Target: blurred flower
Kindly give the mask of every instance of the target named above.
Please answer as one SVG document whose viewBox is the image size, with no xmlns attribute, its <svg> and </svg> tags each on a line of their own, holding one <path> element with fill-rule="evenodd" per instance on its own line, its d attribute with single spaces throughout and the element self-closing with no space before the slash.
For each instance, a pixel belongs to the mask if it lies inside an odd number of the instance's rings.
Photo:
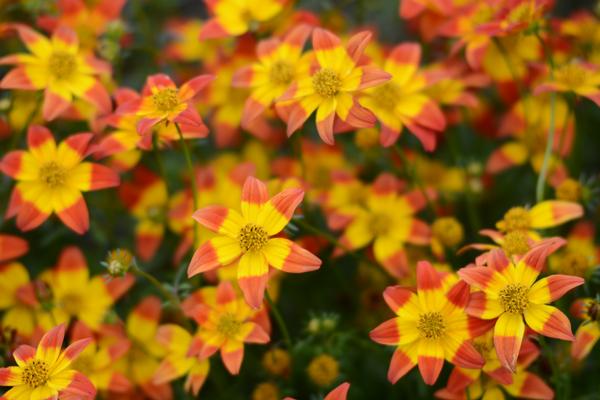
<svg viewBox="0 0 600 400">
<path fill-rule="evenodd" d="M 3 397 L 8 399 L 17 398 L 43 399 L 48 398 L 66 399 L 71 398 L 94 399 L 96 392 L 95 386 L 82 374 L 74 370 L 71 364 L 86 347 L 91 339 L 83 339 L 73 343 L 62 352 L 61 348 L 65 332 L 65 325 L 59 325 L 46 333 L 39 342 L 37 349 L 27 345 L 23 345 L 16 349 L 13 355 L 18 365 L 12 367 L 0 368 L 0 386 L 13 386 Z"/>
<path fill-rule="evenodd" d="M 271 374 L 278 376 L 288 376 L 290 372 L 291 368 L 291 358 L 289 352 L 285 350 L 278 348 L 274 348 L 264 353 L 262 360 L 262 365 L 265 370 Z"/>
<path fill-rule="evenodd" d="M 174 324 L 163 325 L 158 328 L 156 339 L 167 351 L 167 355 L 161 362 L 154 374 L 154 383 L 159 384 L 167 383 L 186 375 L 186 380 L 184 386 L 185 390 L 197 396 L 205 381 L 209 372 L 210 363 L 208 359 L 201 359 L 190 354 L 192 348 L 193 338 L 186 330 L 179 326 Z"/>
<path fill-rule="evenodd" d="M 128 250 L 124 249 L 116 249 L 109 252 L 107 258 L 101 264 L 107 269 L 108 273 L 111 277 L 123 277 L 135 264 L 135 260 L 132 254 Z"/>
<path fill-rule="evenodd" d="M 417 266 L 417 294 L 398 286 L 388 287 L 384 292 L 384 300 L 397 316 L 378 326 L 370 332 L 371 339 L 380 344 L 396 346 L 388 372 L 388 381 L 395 383 L 417 365 L 425 383 L 431 386 L 435 383 L 441 371 L 445 359 L 460 367 L 478 369 L 484 365 L 484 360 L 469 340 L 487 328 L 484 322 L 468 316 L 465 312 L 469 298 L 469 286 L 461 280 L 446 291 L 443 289 L 441 276 L 427 261 L 420 261 Z"/>
<path fill-rule="evenodd" d="M 0 325 L 5 328 L 14 328 L 18 334 L 29 338 L 33 334 L 37 324 L 37 320 L 36 311 L 39 311 L 39 304 L 36 297 L 34 288 L 29 276 L 29 272 L 25 266 L 16 262 L 0 264 L 0 309 L 3 313 Z"/>
<path fill-rule="evenodd" d="M 9 152 L 0 162 L 0 170 L 17 181 L 12 194 L 7 212 L 7 217 L 17 216 L 17 226 L 24 231 L 32 230 L 44 222 L 52 213 L 56 213 L 62 222 L 75 232 L 82 234 L 89 229 L 89 218 L 87 206 L 81 192 L 113 187 L 119 185 L 119 176 L 112 170 L 102 165 L 83 161 L 88 152 L 93 133 L 84 133 L 71 135 L 57 146 L 51 132 L 43 126 L 31 125 L 28 131 L 28 151 L 21 150 Z"/>
<path fill-rule="evenodd" d="M 98 79 L 98 75 L 110 73 L 110 66 L 88 54 L 83 53 L 80 49 L 77 34 L 67 27 L 57 28 L 53 34 L 51 40 L 22 24 L 14 24 L 10 26 L 15 29 L 31 54 L 14 54 L 0 58 L 0 64 L 14 64 L 18 66 L 5 75 L 0 84 L 1 89 L 44 90 L 44 102 L 42 108 L 43 117 L 47 120 L 52 120 L 61 115 L 72 103 L 74 98 L 82 98 L 94 105 L 100 115 L 107 114 L 111 109 L 111 103 L 107 92 Z"/>
<path fill-rule="evenodd" d="M 305 74 L 308 67 L 306 60 L 301 58 L 304 45 L 312 28 L 307 25 L 299 25 L 286 34 L 283 38 L 271 38 L 260 42 L 257 46 L 257 53 L 258 61 L 250 65 L 240 68 L 233 77 L 232 85 L 251 88 L 251 94 L 245 102 L 241 125 L 246 126 L 273 104 L 276 100 L 283 95 L 292 82 L 296 81 Z"/>
<path fill-rule="evenodd" d="M 548 82 L 542 84 L 535 88 L 534 93 L 537 94 L 545 92 L 571 92 L 589 99 L 600 106 L 600 88 L 597 87 L 600 85 L 600 72 L 595 65 L 574 61 L 558 67 L 551 76 Z"/>
<path fill-rule="evenodd" d="M 573 340 L 570 323 L 567 317 L 557 308 L 546 304 L 558 299 L 570 290 L 584 283 L 582 278 L 566 275 L 552 275 L 536 281 L 538 276 L 544 267 L 547 256 L 565 243 L 564 239 L 555 238 L 545 240 L 534 247 L 515 264 L 506 255 L 501 249 L 492 250 L 485 259 L 488 266 L 469 266 L 457 271 L 460 277 L 478 291 L 473 292 L 467 308 L 469 315 L 488 320 L 494 320 L 494 343 L 500 364 L 512 371 L 516 371 L 517 359 L 525 331 L 525 324 L 534 331 L 545 336 L 566 340 Z"/>
<path fill-rule="evenodd" d="M 263 382 L 256 386 L 252 393 L 251 400 L 279 400 L 280 398 L 279 391 L 277 387 L 274 383 L 268 382 Z"/>
<path fill-rule="evenodd" d="M 324 400 L 346 400 L 350 385 L 349 383 L 345 382 L 340 385 L 334 389 L 327 395 L 325 396 Z M 295 400 L 291 397 L 287 397 L 283 399 L 286 400 Z"/>
<path fill-rule="evenodd" d="M 17 236 L 5 234 L 0 234 L 0 262 L 3 262 L 18 258 L 28 252 L 29 248 L 27 241 Z"/>
<path fill-rule="evenodd" d="M 222 360 L 227 370 L 234 375 L 239 374 L 244 355 L 244 343 L 267 343 L 270 339 L 269 334 L 262 325 L 252 320 L 258 313 L 248 306 L 244 300 L 237 297 L 232 285 L 228 282 L 222 282 L 217 289 L 215 304 L 201 303 L 193 312 L 193 317 L 200 326 L 200 330 L 193 340 L 192 347 L 189 352 L 190 355 L 195 355 L 204 360 L 220 350 Z"/>
<path fill-rule="evenodd" d="M 383 70 L 391 75 L 391 79 L 382 85 L 365 90 L 359 97 L 359 103 L 375 114 L 381 125 L 380 143 L 386 147 L 393 145 L 403 130 L 404 126 L 420 140 L 425 150 L 430 151 L 434 150 L 436 145 L 436 133 L 443 131 L 446 125 L 445 117 L 438 105 L 433 101 L 425 91 L 427 84 L 426 76 L 418 69 L 421 58 L 421 46 L 416 43 L 404 43 L 395 47 L 388 56 L 383 66 Z"/>
<path fill-rule="evenodd" d="M 571 312 L 574 316 L 582 321 L 577 329 L 571 349 L 571 356 L 576 360 L 580 361 L 587 357 L 596 343 L 600 338 L 600 303 L 598 299 L 586 298 L 575 300 L 571 308 Z"/>
<path fill-rule="evenodd" d="M 321 354 L 311 360 L 307 368 L 307 373 L 312 382 L 321 387 L 329 387 L 332 383 L 336 381 L 340 374 L 339 369 L 339 363 L 335 358 L 328 354 Z"/>
<path fill-rule="evenodd" d="M 259 23 L 267 21 L 271 19 L 281 12 L 287 0 L 205 0 L 206 5 L 213 17 L 202 26 L 199 38 L 202 40 L 220 38 L 228 36 L 238 36 L 243 34 L 250 30 L 255 30 Z"/>
</svg>

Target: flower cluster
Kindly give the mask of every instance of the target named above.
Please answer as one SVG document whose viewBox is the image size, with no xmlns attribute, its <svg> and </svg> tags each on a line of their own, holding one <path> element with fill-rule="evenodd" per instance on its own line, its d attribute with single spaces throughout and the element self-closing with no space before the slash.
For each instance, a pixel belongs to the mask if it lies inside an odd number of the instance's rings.
<svg viewBox="0 0 600 400">
<path fill-rule="evenodd" d="M 594 133 L 600 114 L 600 9 L 563 0 L 384 0 L 341 2 L 270 0 L 62 0 L 58 1 L 0 0 L 0 294 L 0 400 L 99 399 L 168 400 L 193 397 L 261 400 L 391 398 L 485 399 L 565 399 L 594 397 L 600 334 L 599 162 L 600 139 Z"/>
</svg>

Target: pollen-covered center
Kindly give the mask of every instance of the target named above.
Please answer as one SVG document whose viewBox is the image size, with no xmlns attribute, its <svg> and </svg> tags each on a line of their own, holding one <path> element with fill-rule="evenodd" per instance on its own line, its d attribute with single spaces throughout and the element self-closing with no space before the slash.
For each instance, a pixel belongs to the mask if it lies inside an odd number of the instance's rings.
<svg viewBox="0 0 600 400">
<path fill-rule="evenodd" d="M 561 272 L 571 275 L 580 276 L 585 276 L 586 271 L 590 266 L 590 259 L 586 255 L 579 252 L 569 250 L 562 256 L 559 263 Z"/>
<path fill-rule="evenodd" d="M 163 88 L 158 91 L 152 95 L 152 101 L 156 109 L 161 112 L 168 112 L 173 111 L 179 104 L 178 95 L 178 90 L 174 88 Z"/>
<path fill-rule="evenodd" d="M 509 255 L 521 255 L 526 253 L 530 249 L 529 243 L 528 236 L 526 231 L 517 230 L 509 232 L 505 235 L 503 244 L 502 245 L 503 250 Z"/>
<path fill-rule="evenodd" d="M 286 85 L 290 84 L 293 79 L 294 75 L 294 66 L 290 62 L 283 60 L 279 60 L 274 63 L 271 67 L 269 71 L 269 78 L 271 82 L 277 85 Z"/>
<path fill-rule="evenodd" d="M 43 385 L 48 381 L 49 377 L 49 368 L 46 362 L 42 360 L 35 359 L 27 364 L 23 369 L 22 376 L 22 380 L 25 384 L 31 388 L 35 388 L 39 387 Z"/>
<path fill-rule="evenodd" d="M 51 54 L 48 61 L 48 69 L 51 76 L 56 79 L 59 80 L 67 79 L 75 72 L 77 64 L 76 60 L 75 55 L 67 52 L 62 51 L 58 51 Z"/>
<path fill-rule="evenodd" d="M 234 315 L 229 313 L 224 313 L 220 318 L 217 324 L 216 328 L 219 333 L 228 338 L 232 338 L 236 336 L 239 332 L 241 328 L 243 323 L 237 319 Z"/>
<path fill-rule="evenodd" d="M 528 287 L 522 284 L 514 283 L 505 286 L 499 293 L 499 300 L 505 311 L 510 313 L 521 314 L 526 310 L 529 304 L 528 295 Z"/>
<path fill-rule="evenodd" d="M 529 213 L 525 208 L 521 207 L 513 207 L 505 214 L 502 223 L 502 230 L 509 232 L 517 230 L 529 230 L 531 223 L 531 219 Z"/>
<path fill-rule="evenodd" d="M 82 301 L 83 301 L 82 297 L 78 294 L 74 293 L 71 293 L 66 295 L 62 298 L 60 302 L 63 309 L 68 313 L 72 315 L 78 314 L 81 309 Z"/>
<path fill-rule="evenodd" d="M 250 223 L 244 226 L 240 231 L 238 235 L 239 244 L 241 248 L 244 252 L 252 251 L 256 251 L 260 250 L 267 244 L 269 236 L 266 230 L 260 226 L 255 224 Z"/>
<path fill-rule="evenodd" d="M 400 95 L 400 91 L 397 85 L 389 82 L 385 84 L 374 89 L 374 91 L 372 95 L 376 104 L 381 108 L 388 110 L 393 110 L 398 102 Z"/>
<path fill-rule="evenodd" d="M 51 161 L 42 165 L 39 170 L 39 179 L 49 187 L 53 188 L 61 186 L 65 184 L 67 173 L 66 169 L 55 161 Z"/>
<path fill-rule="evenodd" d="M 321 96 L 326 98 L 333 97 L 337 95 L 342 85 L 342 82 L 338 74 L 334 71 L 328 68 L 322 68 L 313 75 L 312 80 L 313 87 L 316 93 Z"/>
<path fill-rule="evenodd" d="M 583 85 L 588 79 L 589 72 L 583 67 L 575 63 L 570 63 L 565 65 L 558 69 L 555 73 L 555 81 L 563 83 L 570 87 L 577 87 Z"/>
<path fill-rule="evenodd" d="M 391 222 L 389 217 L 383 214 L 379 214 L 375 213 L 370 218 L 369 225 L 373 233 L 377 235 L 381 235 L 387 233 L 391 226 Z"/>
<path fill-rule="evenodd" d="M 444 333 L 446 328 L 444 318 L 440 312 L 428 312 L 420 314 L 417 326 L 417 328 L 422 337 L 429 339 L 437 339 L 441 337 Z"/>
</svg>

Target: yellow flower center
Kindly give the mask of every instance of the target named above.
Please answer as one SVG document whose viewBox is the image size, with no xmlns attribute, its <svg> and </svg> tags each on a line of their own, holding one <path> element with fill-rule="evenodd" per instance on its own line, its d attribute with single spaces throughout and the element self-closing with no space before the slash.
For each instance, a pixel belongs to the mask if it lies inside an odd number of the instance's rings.
<svg viewBox="0 0 600 400">
<path fill-rule="evenodd" d="M 580 183 L 578 181 L 571 178 L 568 178 L 559 185 L 556 190 L 556 199 L 562 200 L 576 202 L 580 200 L 582 192 L 582 188 Z"/>
<path fill-rule="evenodd" d="M 42 360 L 34 359 L 23 368 L 22 375 L 22 380 L 25 384 L 31 388 L 35 388 L 39 387 L 43 385 L 48 381 L 49 377 L 49 369 L 47 363 Z"/>
<path fill-rule="evenodd" d="M 326 387 L 332 384 L 339 376 L 339 364 L 335 358 L 327 354 L 323 354 L 314 358 L 309 364 L 307 371 L 310 378 L 317 386 Z"/>
<path fill-rule="evenodd" d="M 443 217 L 435 220 L 432 227 L 433 234 L 444 246 L 449 247 L 454 247 L 461 243 L 463 239 L 464 235 L 463 229 L 461 225 L 455 218 L 451 217 Z"/>
<path fill-rule="evenodd" d="M 42 165 L 39 171 L 39 179 L 49 187 L 54 188 L 64 185 L 66 180 L 67 172 L 64 167 L 63 167 L 53 160 Z"/>
<path fill-rule="evenodd" d="M 585 83 L 589 78 L 589 72 L 584 68 L 576 63 L 569 63 L 559 68 L 555 73 L 555 80 L 564 84 L 569 87 L 574 88 L 578 87 Z"/>
<path fill-rule="evenodd" d="M 373 214 L 370 219 L 370 226 L 372 231 L 377 235 L 382 235 L 388 232 L 390 228 L 391 224 L 389 217 L 383 214 Z"/>
<path fill-rule="evenodd" d="M 242 321 L 239 321 L 233 314 L 229 313 L 224 313 L 221 317 L 218 322 L 216 328 L 219 333 L 227 338 L 232 338 L 236 336 L 239 332 L 242 325 Z"/>
<path fill-rule="evenodd" d="M 65 295 L 60 302 L 62 307 L 68 314 L 73 315 L 78 314 L 81 309 L 82 302 L 82 298 L 80 295 L 73 293 Z"/>
<path fill-rule="evenodd" d="M 499 300 L 505 311 L 510 313 L 521 314 L 526 310 L 529 304 L 528 295 L 528 287 L 522 284 L 517 283 L 513 283 L 505 286 L 499 293 Z"/>
<path fill-rule="evenodd" d="M 327 98 L 333 97 L 337 95 L 342 85 L 342 82 L 338 74 L 334 71 L 328 68 L 322 68 L 313 75 L 312 80 L 313 87 L 316 93 L 321 96 Z"/>
<path fill-rule="evenodd" d="M 397 85 L 389 82 L 385 84 L 376 88 L 372 95 L 374 99 L 376 104 L 381 108 L 387 110 L 393 110 L 398 102 L 400 95 L 400 91 Z"/>
<path fill-rule="evenodd" d="M 560 271 L 566 274 L 578 276 L 584 276 L 586 272 L 590 265 L 589 259 L 586 255 L 579 252 L 571 251 L 567 251 L 562 257 L 560 261 Z"/>
<path fill-rule="evenodd" d="M 591 300 L 587 306 L 587 314 L 591 321 L 600 321 L 600 303 L 594 300 Z"/>
<path fill-rule="evenodd" d="M 58 80 L 62 80 L 67 79 L 75 72 L 77 65 L 75 55 L 67 52 L 62 51 L 58 51 L 51 54 L 48 63 L 48 68 L 50 75 L 54 78 Z"/>
<path fill-rule="evenodd" d="M 437 339 L 441 337 L 444 333 L 446 328 L 444 318 L 440 312 L 427 312 L 419 314 L 419 320 L 417 326 L 418 331 L 420 332 L 421 336 L 427 339 Z"/>
<path fill-rule="evenodd" d="M 269 78 L 272 83 L 278 85 L 286 85 L 290 84 L 293 79 L 294 75 L 294 68 L 292 64 L 288 62 L 283 60 L 279 60 L 274 63 L 271 67 L 269 71 Z"/>
<path fill-rule="evenodd" d="M 179 100 L 177 96 L 178 90 L 174 88 L 165 88 L 160 90 L 152 95 L 152 101 L 156 109 L 161 112 L 165 113 L 173 111 L 179 104 Z"/>
<path fill-rule="evenodd" d="M 526 253 L 529 249 L 528 237 L 526 231 L 516 230 L 518 231 L 512 231 L 507 233 L 504 238 L 504 242 L 502 245 L 503 250 L 509 255 L 521 255 Z"/>
<path fill-rule="evenodd" d="M 267 244 L 269 236 L 266 230 L 260 226 L 251 223 L 244 226 L 240 231 L 238 235 L 238 239 L 240 246 L 244 252 L 253 251 L 259 251 Z"/>
<path fill-rule="evenodd" d="M 509 232 L 517 230 L 528 230 L 531 224 L 531 219 L 529 213 L 525 208 L 521 207 L 512 207 L 504 216 L 502 222 L 502 231 Z"/>
</svg>

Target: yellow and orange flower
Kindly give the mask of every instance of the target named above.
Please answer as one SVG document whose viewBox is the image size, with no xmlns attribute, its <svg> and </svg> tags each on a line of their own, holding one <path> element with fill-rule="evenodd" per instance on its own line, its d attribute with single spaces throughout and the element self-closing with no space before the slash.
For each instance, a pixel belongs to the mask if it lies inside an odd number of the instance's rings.
<svg viewBox="0 0 600 400">
<path fill-rule="evenodd" d="M 465 313 L 469 298 L 469 286 L 460 280 L 445 292 L 440 274 L 427 261 L 420 261 L 417 266 L 417 293 L 398 286 L 388 287 L 384 292 L 384 300 L 397 316 L 383 323 L 371 331 L 370 336 L 375 342 L 396 347 L 388 372 L 388 381 L 395 383 L 418 364 L 419 370 L 426 384 L 432 385 L 436 382 L 445 360 L 464 368 L 478 369 L 484 365 L 484 360 L 469 340 L 488 329 L 489 324 L 471 317 Z"/>
<path fill-rule="evenodd" d="M 196 137 L 204 137 L 208 134 L 208 130 L 193 104 L 193 100 L 204 87 L 215 78 L 211 75 L 200 75 L 193 78 L 183 84 L 178 88 L 168 75 L 162 74 L 156 74 L 148 77 L 140 98 L 123 104 L 116 112 L 125 114 L 133 113 L 140 118 L 137 122 L 137 132 L 143 136 L 148 136 L 151 132 L 153 127 L 161 122 L 177 124 L 182 132 L 194 133 Z"/>
<path fill-rule="evenodd" d="M 421 46 L 416 43 L 404 43 L 395 47 L 390 53 L 384 63 L 383 70 L 391 75 L 392 79 L 382 85 L 365 90 L 359 97 L 359 103 L 375 114 L 381 125 L 380 143 L 385 147 L 393 145 L 401 133 L 404 126 L 420 140 L 426 151 L 434 151 L 436 144 L 436 133 L 444 130 L 446 125 L 445 117 L 438 105 L 433 101 L 425 91 L 427 87 L 427 81 L 425 75 L 418 70 L 421 58 Z"/>
<path fill-rule="evenodd" d="M 336 211 L 339 216 L 346 216 L 350 221 L 339 241 L 350 249 L 360 249 L 373 242 L 373 251 L 376 259 L 393 277 L 402 277 L 408 274 L 408 263 L 404 244 L 426 245 L 430 244 L 431 232 L 429 226 L 423 221 L 413 215 L 426 206 L 426 200 L 421 190 L 415 190 L 400 196 L 397 192 L 397 180 L 392 176 L 384 173 L 373 184 L 366 198 L 365 205 L 343 208 Z M 429 196 L 433 197 L 433 193 L 429 190 Z"/>
<path fill-rule="evenodd" d="M 267 21 L 273 18 L 282 11 L 287 0 L 204 0 L 207 7 L 213 16 L 203 25 L 199 35 L 200 40 L 221 38 L 229 36 L 239 36 L 249 31 L 255 29 L 259 23 Z"/>
<path fill-rule="evenodd" d="M 245 126 L 268 108 L 279 98 L 283 95 L 291 84 L 301 78 L 308 68 L 308 63 L 302 61 L 302 50 L 312 28 L 307 25 L 299 25 L 286 34 L 283 38 L 273 38 L 260 42 L 257 47 L 258 62 L 242 68 L 235 73 L 232 83 L 235 86 L 251 88 L 251 93 L 245 103 L 242 118 L 242 125 Z"/>
<path fill-rule="evenodd" d="M 538 276 L 544 267 L 547 256 L 565 243 L 564 239 L 555 238 L 545 240 L 535 246 L 516 263 L 510 260 L 501 249 L 492 250 L 485 259 L 486 266 L 480 265 L 468 266 L 458 271 L 459 276 L 478 291 L 472 292 L 467 311 L 470 315 L 487 320 L 495 320 L 494 343 L 500 364 L 512 371 L 516 371 L 517 360 L 524 335 L 526 325 L 539 334 L 564 340 L 574 340 L 569 320 L 559 309 L 546 304 L 558 299 L 570 290 L 584 283 L 583 278 L 566 275 L 552 275 L 536 281 Z"/>
<path fill-rule="evenodd" d="M 0 264 L 0 308 L 4 313 L 0 321 L 1 326 L 7 328 L 16 329 L 17 333 L 25 337 L 29 337 L 33 334 L 36 327 L 36 311 L 39 305 L 35 295 L 27 268 L 23 264 L 16 262 L 12 262 L 5 264 Z"/>
<path fill-rule="evenodd" d="M 69 108 L 75 98 L 82 98 L 97 107 L 97 113 L 101 115 L 109 113 L 112 107 L 108 93 L 99 80 L 99 74 L 111 73 L 109 65 L 80 50 L 76 33 L 67 27 L 60 27 L 55 30 L 50 40 L 25 25 L 19 24 L 12 25 L 31 54 L 15 54 L 6 56 L 0 59 L 0 65 L 13 64 L 17 65 L 0 82 L 0 88 L 5 89 L 38 90 L 44 90 L 44 99 L 42 110 L 44 119 L 51 120 L 59 116 Z"/>
<path fill-rule="evenodd" d="M 12 354 L 18 366 L 0 368 L 0 386 L 11 386 L 13 387 L 0 397 L 4 400 L 75 398 L 92 400 L 95 396 L 96 390 L 87 377 L 73 369 L 71 364 L 86 347 L 91 339 L 84 339 L 74 342 L 63 351 L 61 347 L 64 339 L 65 325 L 59 325 L 46 333 L 41 339 L 36 349 L 28 345 L 23 345 L 17 348 Z"/>
<path fill-rule="evenodd" d="M 573 61 L 565 64 L 556 69 L 548 82 L 543 83 L 536 88 L 534 92 L 536 94 L 547 92 L 571 92 L 589 99 L 600 106 L 600 71 L 595 65 L 582 62 Z"/>
<path fill-rule="evenodd" d="M 221 282 L 217 288 L 216 301 L 201 304 L 194 309 L 193 316 L 200 328 L 198 333 L 194 336 L 192 346 L 188 354 L 197 356 L 201 359 L 206 359 L 220 350 L 221 358 L 228 371 L 236 376 L 240 370 L 244 355 L 244 343 L 256 343 L 263 344 L 269 342 L 270 337 L 265 325 L 255 321 L 260 311 L 251 309 L 245 301 L 237 296 L 230 282 Z"/>
<path fill-rule="evenodd" d="M 82 373 L 91 381 L 98 391 L 109 391 L 115 393 L 121 393 L 129 391 L 131 388 L 131 382 L 120 372 L 116 368 L 117 363 L 121 360 L 128 351 L 130 347 L 130 342 L 127 338 L 113 335 L 108 328 L 97 337 L 94 337 L 94 333 L 86 326 L 80 322 L 76 322 L 72 328 L 71 339 L 72 342 L 85 338 L 91 338 L 90 344 L 86 347 L 72 365 L 72 368 Z"/>
<path fill-rule="evenodd" d="M 587 298 L 583 298 L 575 301 L 571 308 L 572 314 L 582 321 L 576 332 L 574 341 L 571 348 L 571 355 L 574 359 L 579 361 L 584 359 L 591 351 L 600 338 L 600 303 L 597 299 Z"/>
<path fill-rule="evenodd" d="M 44 326 L 50 325 L 55 321 L 61 323 L 68 323 L 71 318 L 76 318 L 90 328 L 95 330 L 99 329 L 106 314 L 117 299 L 123 295 L 134 283 L 134 277 L 128 274 L 121 278 L 114 278 L 107 282 L 101 275 L 90 278 L 86 260 L 80 249 L 76 247 L 66 247 L 61 253 L 56 267 L 48 272 L 44 279 L 50 286 L 53 296 L 54 306 L 44 318 L 40 318 L 40 323 Z"/>
<path fill-rule="evenodd" d="M 367 31 L 356 34 L 349 39 L 347 47 L 343 47 L 339 38 L 329 31 L 319 28 L 314 28 L 312 36 L 312 42 L 314 53 L 314 64 L 307 75 L 294 82 L 279 100 L 278 105 L 287 110 L 287 130 L 288 136 L 300 128 L 316 109 L 317 130 L 322 140 L 328 144 L 334 144 L 334 124 L 337 118 L 347 125 L 356 128 L 371 127 L 374 123 L 374 116 L 358 104 L 357 97 L 365 89 L 383 84 L 390 79 L 390 75 L 374 66 L 364 64 L 363 52 L 372 35 Z"/>
<path fill-rule="evenodd" d="M 89 226 L 88 210 L 81 192 L 113 187 L 119 185 L 119 176 L 112 170 L 102 165 L 83 161 L 89 150 L 89 144 L 93 136 L 90 132 L 71 135 L 57 146 L 51 133 L 46 127 L 31 125 L 28 132 L 28 151 L 19 150 L 8 153 L 0 162 L 0 171 L 18 181 L 13 191 L 7 211 L 7 217 L 17 216 L 17 226 L 24 231 L 32 230 L 44 222 L 52 213 L 56 213 L 60 220 L 75 232 L 82 234 L 88 230 Z"/>
<path fill-rule="evenodd" d="M 302 189 L 286 189 L 269 199 L 266 184 L 253 177 L 248 177 L 242 190 L 241 213 L 218 205 L 206 207 L 195 212 L 192 218 L 218 234 L 196 250 L 188 268 L 188 277 L 220 267 L 226 266 L 238 261 L 238 283 L 248 304 L 254 308 L 259 308 L 262 304 L 269 274 L 269 266 L 285 272 L 298 273 L 313 271 L 320 267 L 322 261 L 308 251 L 286 238 L 270 238 L 283 230 L 290 220 L 296 208 L 303 199 L 304 193 Z"/>
<path fill-rule="evenodd" d="M 167 383 L 184 376 L 187 376 L 184 386 L 185 390 L 197 396 L 205 381 L 209 372 L 210 365 L 208 359 L 200 359 L 193 355 L 189 354 L 193 339 L 191 335 L 184 329 L 178 325 L 172 324 L 160 326 L 157 332 L 156 340 L 167 350 L 167 354 L 156 371 L 153 380 L 156 384 L 162 384 Z"/>
<path fill-rule="evenodd" d="M 142 261 L 147 261 L 153 258 L 161 243 L 164 235 L 168 196 L 166 184 L 163 180 L 141 165 L 133 171 L 133 181 L 122 184 L 119 189 L 120 196 L 131 213 L 136 219 L 135 235 L 136 251 Z"/>
<path fill-rule="evenodd" d="M 555 397 L 553 390 L 546 384 L 542 378 L 527 370 L 528 366 L 539 357 L 540 351 L 531 340 L 527 339 L 523 344 L 518 360 L 516 373 L 514 374 L 500 365 L 493 344 L 493 335 L 491 331 L 476 339 L 474 344 L 487 361 L 482 370 L 460 368 L 456 367 L 450 375 L 447 386 L 435 393 L 436 398 L 445 400 L 488 399 L 505 400 L 504 391 L 516 398 L 543 400 L 551 400 Z"/>
</svg>

